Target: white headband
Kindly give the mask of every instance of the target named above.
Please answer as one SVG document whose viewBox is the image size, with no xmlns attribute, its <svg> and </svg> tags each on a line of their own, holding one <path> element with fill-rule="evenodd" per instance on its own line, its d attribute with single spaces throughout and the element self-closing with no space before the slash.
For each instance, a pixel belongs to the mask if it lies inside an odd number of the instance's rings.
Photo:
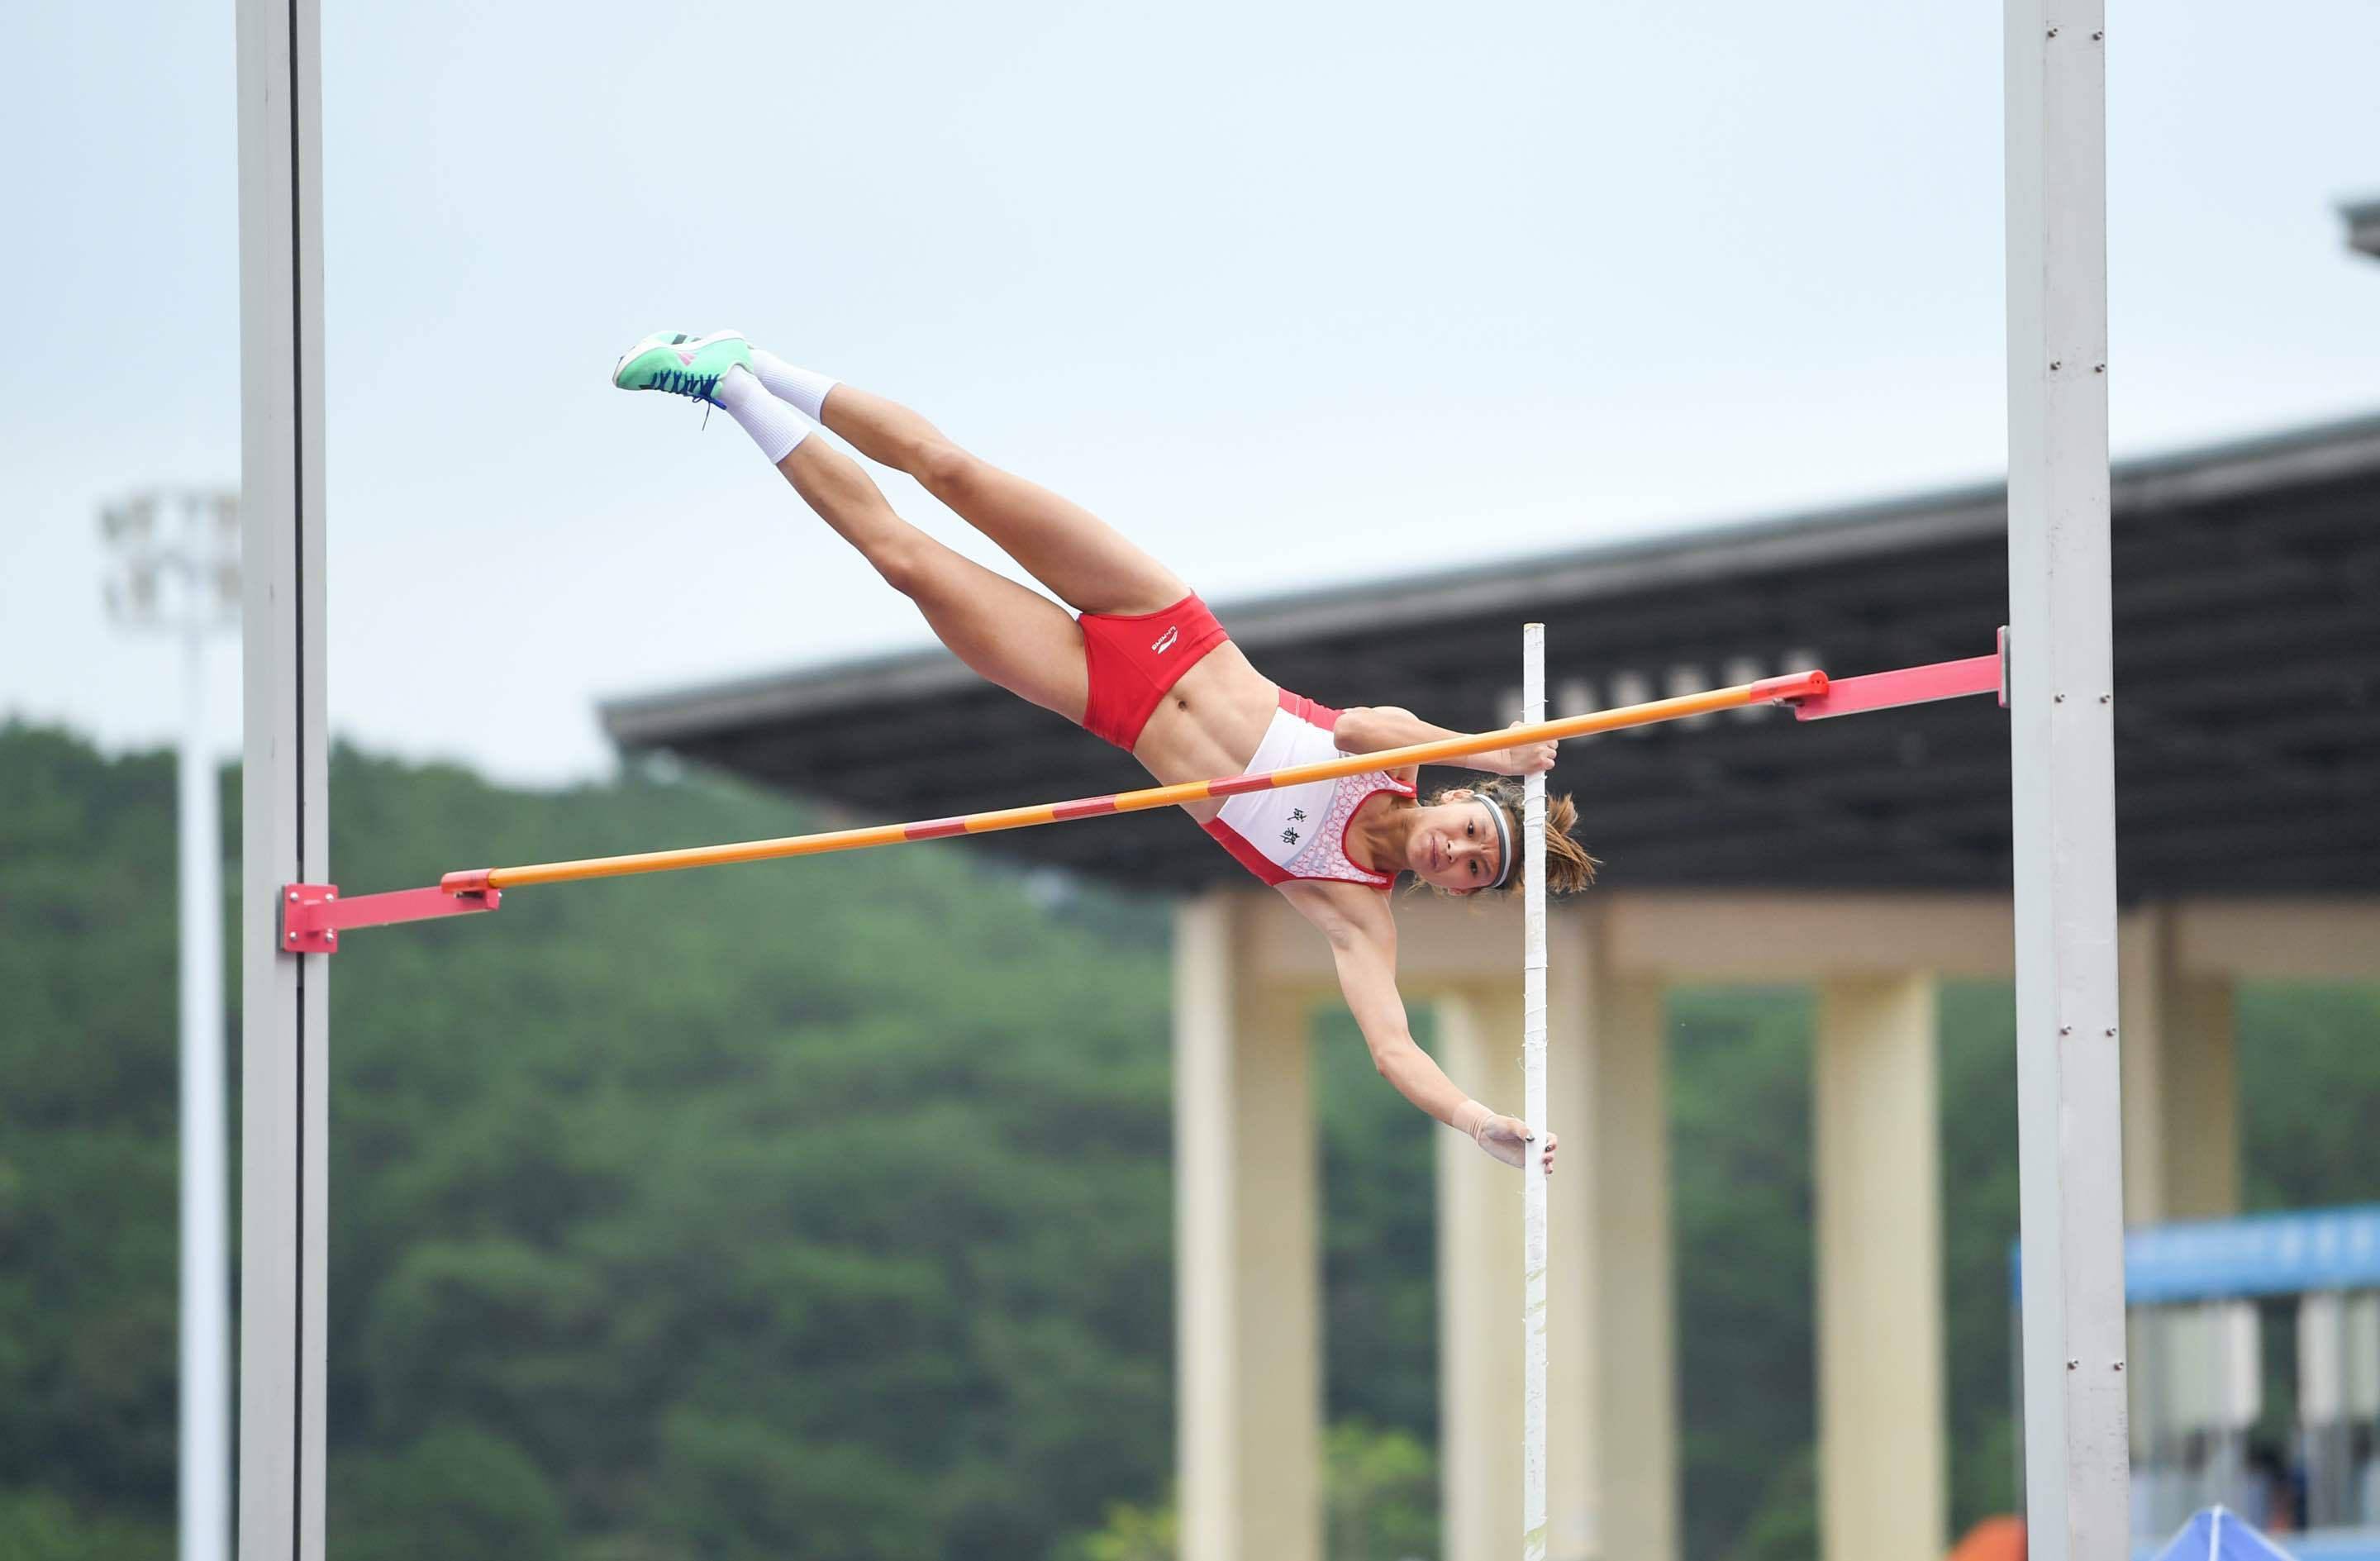
<svg viewBox="0 0 2380 1561">
<path fill-rule="evenodd" d="M 1501 888 L 1510 880 L 1515 862 L 1509 821 L 1502 805 L 1487 796 L 1479 796 L 1475 799 L 1488 806 L 1500 841 L 1500 871 L 1496 879 L 1486 887 L 1491 889 Z"/>
</svg>

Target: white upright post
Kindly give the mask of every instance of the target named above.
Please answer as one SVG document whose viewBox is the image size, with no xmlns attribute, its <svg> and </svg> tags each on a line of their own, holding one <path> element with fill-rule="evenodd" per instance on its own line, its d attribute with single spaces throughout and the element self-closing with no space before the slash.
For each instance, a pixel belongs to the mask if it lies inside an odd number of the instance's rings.
<svg viewBox="0 0 2380 1561">
<path fill-rule="evenodd" d="M 2129 1552 L 2129 1519 L 2113 764 L 2107 364 L 2104 0 L 2007 0 L 2005 58 L 2013 877 L 2019 1065 L 2023 1372 L 2029 1555 L 2036 1561 L 2094 1561 Z"/>
<path fill-rule="evenodd" d="M 1545 1561 L 1548 1547 L 1548 1186 L 1540 1155 L 1535 1145 L 1525 1147 L 1522 1170 L 1524 1213 L 1523 1561 Z M 1546 1132 L 1548 1103 L 1547 1076 L 1548 978 L 1546 913 L 1545 775 L 1528 775 L 1524 784 L 1524 1116 L 1539 1134 Z M 1545 720 L 1544 628 L 1540 623 L 1524 625 L 1523 720 L 1528 723 Z"/>
<path fill-rule="evenodd" d="M 323 430 L 319 0 L 236 0 L 240 254 L 244 707 L 242 935 L 243 1023 L 238 1533 L 240 1561 L 320 1561 L 322 1555 L 327 1088 L 327 955 L 284 955 L 277 947 L 281 885 L 328 879 L 323 572 Z"/>
<path fill-rule="evenodd" d="M 184 623 L 185 721 L 178 758 L 181 1094 L 180 1135 L 181 1209 L 179 1551 L 182 1561 L 224 1561 L 229 1534 L 228 1276 L 223 1054 L 221 844 L 216 772 L 207 732 L 207 617 L 195 603 Z"/>
</svg>

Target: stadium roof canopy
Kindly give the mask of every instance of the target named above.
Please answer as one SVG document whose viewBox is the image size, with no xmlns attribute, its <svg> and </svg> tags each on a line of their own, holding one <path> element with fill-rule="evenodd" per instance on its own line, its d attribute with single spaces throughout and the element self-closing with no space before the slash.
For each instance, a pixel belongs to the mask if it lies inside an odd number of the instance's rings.
<svg viewBox="0 0 2380 1561">
<path fill-rule="evenodd" d="M 2126 899 L 2370 890 L 2380 882 L 2380 416 L 2119 466 L 2114 536 L 2119 885 Z M 1220 605 L 1222 620 L 1267 675 L 1329 704 L 1404 704 L 1446 725 L 1478 729 L 1512 719 L 1522 622 L 1546 622 L 1555 715 L 1816 665 L 1838 676 L 1987 652 L 2007 609 L 2004 491 L 1996 485 L 1518 560 L 1500 566 Z M 1612 886 L 2005 889 L 2010 879 L 2007 721 L 1986 700 L 1970 699 L 1804 725 L 1779 709 L 1740 712 L 1566 745 L 1558 780 L 1579 796 L 1583 828 Z M 992 686 L 937 649 L 606 702 L 601 720 L 624 750 L 666 750 L 882 822 L 1092 794 L 1149 783 L 1128 757 Z M 1123 883 L 1189 889 L 1245 874 L 1185 819 L 1160 813 L 1006 833 L 930 849 L 986 851 Z"/>
</svg>

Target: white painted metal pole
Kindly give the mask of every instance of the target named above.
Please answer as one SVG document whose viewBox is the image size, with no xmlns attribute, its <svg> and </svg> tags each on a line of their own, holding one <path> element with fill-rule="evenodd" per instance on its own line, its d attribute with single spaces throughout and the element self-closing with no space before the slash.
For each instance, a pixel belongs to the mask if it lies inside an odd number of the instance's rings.
<svg viewBox="0 0 2380 1561">
<path fill-rule="evenodd" d="M 319 1561 L 322 1555 L 328 984 L 325 956 L 283 956 L 276 933 L 280 885 L 329 878 L 323 636 L 323 435 L 319 0 L 236 0 L 240 258 L 244 708 L 242 932 L 243 1001 L 238 1530 L 240 1561 Z"/>
<path fill-rule="evenodd" d="M 1524 1561 L 1545 1561 L 1548 1552 L 1548 1363 L 1547 1337 L 1548 1238 L 1548 1185 L 1537 1144 L 1525 1149 L 1522 1169 L 1524 1213 L 1524 1482 L 1523 1552 Z M 1547 1079 L 1548 986 L 1545 805 L 1546 776 L 1533 773 L 1524 780 L 1524 1118 L 1541 1135 L 1548 1131 L 1548 1095 Z M 1535 723 L 1545 720 L 1544 625 L 1533 623 L 1524 628 L 1523 721 Z"/>
<path fill-rule="evenodd" d="M 2107 368 L 2104 0 L 2007 0 L 2005 56 L 2013 878 L 2019 1064 L 2023 1371 L 2029 1555 L 2036 1561 L 2095 1561 L 2129 1553 L 2129 1519 L 2115 875 Z"/>
<path fill-rule="evenodd" d="M 217 780 L 207 732 L 207 635 L 212 623 L 207 596 L 193 590 L 184 623 L 185 720 L 178 758 L 181 1254 L 178 1512 L 181 1561 L 224 1561 L 229 1536 L 228 1285 L 223 1037 L 221 851 Z M 192 572 L 208 554 L 194 549 Z"/>
</svg>

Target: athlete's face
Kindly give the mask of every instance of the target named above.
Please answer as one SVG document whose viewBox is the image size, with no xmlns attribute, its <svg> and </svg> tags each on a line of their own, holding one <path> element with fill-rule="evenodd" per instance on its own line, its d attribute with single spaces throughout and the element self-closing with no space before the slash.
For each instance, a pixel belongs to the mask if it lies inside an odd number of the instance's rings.
<svg viewBox="0 0 2380 1561">
<path fill-rule="evenodd" d="M 1421 807 L 1408 844 L 1408 865 L 1416 875 L 1439 889 L 1461 893 L 1474 892 L 1496 883 L 1502 867 L 1499 833 L 1491 813 L 1494 805 L 1458 791 L 1438 805 Z"/>
</svg>

